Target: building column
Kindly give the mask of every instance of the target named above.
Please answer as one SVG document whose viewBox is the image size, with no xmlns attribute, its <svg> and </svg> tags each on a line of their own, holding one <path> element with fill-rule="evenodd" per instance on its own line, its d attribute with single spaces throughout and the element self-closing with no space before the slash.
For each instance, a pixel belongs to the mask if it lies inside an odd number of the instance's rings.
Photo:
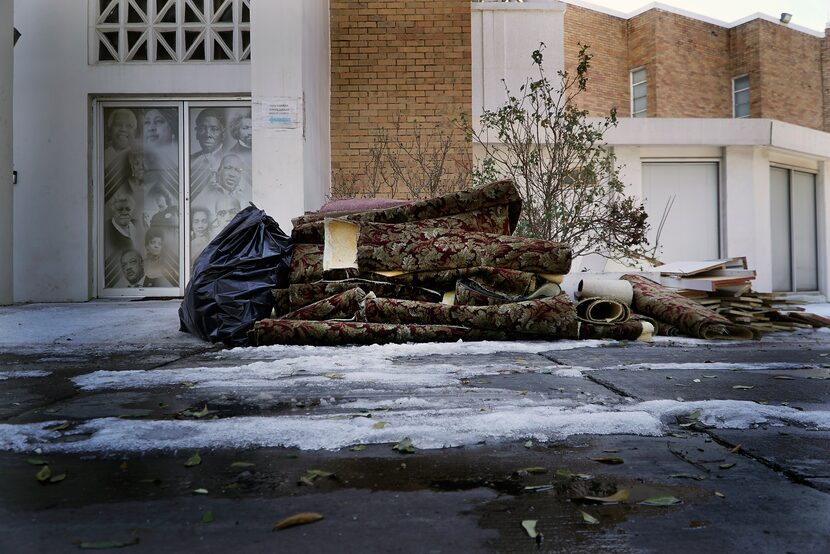
<svg viewBox="0 0 830 554">
<path fill-rule="evenodd" d="M 484 109 L 496 109 L 507 100 L 505 86 L 516 96 L 520 94 L 519 89 L 529 78 L 538 78 L 538 72 L 534 69 L 531 55 L 543 43 L 547 44 L 543 56 L 543 66 L 549 80 L 557 82 L 557 71 L 564 70 L 564 14 L 566 5 L 558 0 L 527 0 L 523 2 L 472 2 L 472 19 L 471 36 L 472 46 L 473 120 L 476 124 Z"/>
<path fill-rule="evenodd" d="M 761 292 L 772 292 L 772 231 L 770 209 L 770 174 L 768 153 L 764 148 L 755 146 L 730 146 L 725 148 L 723 178 L 721 188 L 723 217 L 722 224 L 724 255 L 728 257 L 735 256 L 746 256 L 749 268 L 757 270 L 757 276 L 753 284 L 754 290 Z"/>
<path fill-rule="evenodd" d="M 819 162 L 819 172 L 816 178 L 816 197 L 818 220 L 817 219 L 818 269 L 819 291 L 830 299 L 830 161 Z"/>
<path fill-rule="evenodd" d="M 328 47 L 329 43 L 328 0 L 271 0 L 252 3 L 252 62 L 251 67 L 253 116 L 254 120 L 252 183 L 254 203 L 274 218 L 286 233 L 291 233 L 291 219 L 300 215 L 305 211 L 319 208 L 328 189 L 330 172 Z"/>
<path fill-rule="evenodd" d="M 0 0 L 0 305 L 7 305 L 13 303 L 13 190 L 12 173 L 13 169 L 12 156 L 13 131 L 12 123 L 13 61 L 14 34 L 13 29 L 13 0 Z"/>
</svg>

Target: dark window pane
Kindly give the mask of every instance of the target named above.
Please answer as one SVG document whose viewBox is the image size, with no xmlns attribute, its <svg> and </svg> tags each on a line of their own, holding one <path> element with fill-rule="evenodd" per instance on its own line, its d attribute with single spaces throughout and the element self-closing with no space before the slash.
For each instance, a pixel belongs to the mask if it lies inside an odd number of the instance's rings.
<svg viewBox="0 0 830 554">
<path fill-rule="evenodd" d="M 241 19 L 240 17 L 241 22 L 245 23 L 249 23 L 250 21 L 250 9 L 247 3 L 243 2 L 242 4 L 241 11 Z"/>
<path fill-rule="evenodd" d="M 196 12 L 190 4 L 186 2 L 185 6 L 184 21 L 187 23 L 191 23 L 204 22 L 201 13 Z"/>
<path fill-rule="evenodd" d="M 213 0 L 213 4 L 214 22 L 226 22 L 230 23 L 233 22 L 233 6 L 231 1 L 223 8 L 222 6 L 225 2 L 225 0 Z"/>
</svg>

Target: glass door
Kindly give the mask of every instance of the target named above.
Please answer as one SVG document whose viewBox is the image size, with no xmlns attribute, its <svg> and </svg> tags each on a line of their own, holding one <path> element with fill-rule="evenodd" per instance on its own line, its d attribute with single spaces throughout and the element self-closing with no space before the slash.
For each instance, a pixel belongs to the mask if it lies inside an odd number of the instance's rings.
<svg viewBox="0 0 830 554">
<path fill-rule="evenodd" d="M 99 102 L 96 111 L 98 120 L 96 146 L 98 174 L 96 196 L 97 242 L 97 288 L 99 297 L 182 296 L 193 263 L 204 248 L 251 199 L 251 114 L 249 101 L 192 102 L 180 101 Z"/>
</svg>

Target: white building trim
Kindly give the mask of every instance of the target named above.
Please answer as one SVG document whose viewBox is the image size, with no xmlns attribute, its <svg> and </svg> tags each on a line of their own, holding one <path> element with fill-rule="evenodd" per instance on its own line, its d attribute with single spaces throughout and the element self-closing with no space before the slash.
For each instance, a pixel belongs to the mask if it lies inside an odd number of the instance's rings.
<svg viewBox="0 0 830 554">
<path fill-rule="evenodd" d="M 824 32 L 795 24 L 784 24 L 780 22 L 779 18 L 759 12 L 753 14 L 732 22 L 728 22 L 659 2 L 651 2 L 638 9 L 631 12 L 623 12 L 581 0 L 561 0 L 565 3 L 595 11 L 623 19 L 630 19 L 652 9 L 657 9 L 703 22 L 712 24 L 729 29 L 739 26 L 756 19 L 760 19 L 784 26 L 803 33 L 820 38 L 824 38 Z M 830 29 L 830 21 L 826 26 Z"/>
</svg>

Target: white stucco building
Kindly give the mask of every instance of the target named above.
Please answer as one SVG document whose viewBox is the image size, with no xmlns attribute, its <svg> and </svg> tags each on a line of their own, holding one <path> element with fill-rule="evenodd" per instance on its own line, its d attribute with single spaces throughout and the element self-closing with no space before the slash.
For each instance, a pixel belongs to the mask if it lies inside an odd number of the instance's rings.
<svg viewBox="0 0 830 554">
<path fill-rule="evenodd" d="M 330 0 L 0 0 L 0 302 L 73 301 L 125 296 L 179 296 L 187 283 L 189 262 L 213 230 L 229 194 L 241 205 L 251 199 L 290 232 L 290 219 L 324 203 L 331 179 L 332 32 Z M 758 272 L 757 290 L 829 291 L 830 287 L 830 133 L 772 118 L 664 117 L 624 117 L 607 138 L 623 166 L 623 177 L 631 193 L 643 197 L 653 217 L 659 218 L 667 198 L 677 199 L 662 239 L 667 260 L 744 255 Z M 498 104 L 503 94 L 502 79 L 515 88 L 528 72 L 528 52 L 540 42 L 548 44 L 546 63 L 552 72 L 565 66 L 570 34 L 567 3 L 539 0 L 531 3 L 469 3 L 473 114 Z M 145 265 L 141 280 L 133 282 L 126 250 L 139 250 Z M 211 182 L 199 180 L 204 167 L 214 176 Z M 12 24 L 23 34 L 14 48 Z M 227 187 L 219 196 L 210 196 L 217 183 Z M 604 14 L 619 19 L 638 15 Z M 136 184 L 136 171 L 145 178 Z"/>
</svg>

